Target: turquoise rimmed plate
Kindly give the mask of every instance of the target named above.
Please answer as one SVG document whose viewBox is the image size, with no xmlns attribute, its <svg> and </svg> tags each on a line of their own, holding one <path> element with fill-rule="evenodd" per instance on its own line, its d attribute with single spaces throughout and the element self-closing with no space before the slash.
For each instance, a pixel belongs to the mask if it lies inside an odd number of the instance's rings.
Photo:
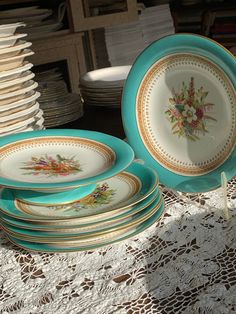
<svg viewBox="0 0 236 314">
<path fill-rule="evenodd" d="M 142 223 L 136 226 L 132 226 L 129 228 L 125 228 L 122 230 L 117 231 L 110 234 L 104 235 L 97 239 L 97 241 L 94 240 L 90 242 L 89 241 L 81 243 L 76 243 L 76 241 L 69 243 L 58 243 L 57 245 L 53 244 L 43 244 L 20 240 L 12 236 L 8 236 L 9 240 L 13 243 L 20 247 L 30 251 L 47 252 L 62 252 L 81 251 L 90 250 L 121 241 L 129 238 L 135 236 L 151 226 L 161 217 L 164 211 L 164 202 L 159 209 L 148 219 Z"/>
<path fill-rule="evenodd" d="M 118 222 L 122 219 L 136 214 L 152 204 L 154 200 L 161 197 L 161 193 L 157 187 L 153 193 L 142 201 L 135 205 L 119 210 L 115 210 L 111 212 L 109 216 L 95 215 L 91 221 L 80 219 L 67 220 L 62 222 L 54 221 L 45 222 L 37 221 L 32 222 L 25 220 L 17 219 L 0 212 L 0 221 L 6 224 L 23 229 L 35 230 L 44 231 L 52 231 L 56 232 L 60 229 L 66 232 L 73 228 L 78 228 L 84 231 L 90 231 L 94 229 L 107 226 L 115 220 Z"/>
<path fill-rule="evenodd" d="M 236 174 L 236 152 L 235 148 L 236 136 L 236 61 L 232 54 L 220 45 L 204 37 L 188 34 L 176 34 L 161 39 L 155 42 L 142 52 L 134 64 L 128 76 L 123 93 L 122 106 L 122 117 L 128 141 L 135 151 L 136 156 L 144 160 L 147 165 L 151 166 L 157 170 L 161 183 L 173 189 L 186 192 L 205 192 L 219 187 L 221 183 L 221 173 L 224 171 L 228 180 Z"/>
<path fill-rule="evenodd" d="M 123 141 L 112 136 L 97 132 L 80 130 L 69 130 L 58 129 L 54 130 L 44 130 L 32 132 L 21 133 L 7 136 L 0 139 L 0 185 L 16 189 L 21 189 L 38 190 L 44 192 L 61 191 L 98 182 L 105 179 L 113 176 L 125 169 L 132 161 L 134 157 L 133 151 L 129 145 Z"/>
<path fill-rule="evenodd" d="M 64 224 L 67 220 L 71 221 L 71 224 L 76 224 L 74 219 L 78 218 L 78 221 L 86 221 L 87 223 L 94 220 L 97 216 L 104 219 L 113 215 L 117 211 L 121 212 L 126 209 L 131 207 L 148 197 L 157 188 L 158 180 L 156 173 L 151 169 L 137 163 L 132 163 L 125 171 L 105 181 L 100 182 L 94 192 L 84 198 L 70 204 L 54 206 L 41 206 L 23 203 L 15 199 L 14 190 L 10 189 L 4 189 L 1 191 L 0 206 L 0 211 L 9 216 L 27 221 L 37 221 L 55 223 L 56 219 L 58 224 Z"/>
<path fill-rule="evenodd" d="M 119 220 L 114 220 L 106 224 L 100 225 L 99 227 L 91 229 L 87 228 L 73 228 L 65 230 L 61 229 L 58 229 L 55 231 L 50 232 L 46 231 L 31 230 L 19 228 L 7 224 L 2 222 L 2 229 L 9 235 L 24 240 L 41 243 L 55 243 L 63 241 L 68 241 L 79 240 L 96 237 L 100 237 L 102 235 L 107 234 L 133 226 L 143 222 L 152 216 L 158 209 L 162 205 L 163 200 L 160 194 L 153 202 L 153 203 L 146 208 L 136 214 L 123 218 Z"/>
</svg>

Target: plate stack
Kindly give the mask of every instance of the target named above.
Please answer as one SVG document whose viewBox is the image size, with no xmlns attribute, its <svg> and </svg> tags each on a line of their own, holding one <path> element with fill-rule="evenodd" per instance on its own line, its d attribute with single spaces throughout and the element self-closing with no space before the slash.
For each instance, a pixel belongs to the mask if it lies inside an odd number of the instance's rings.
<svg viewBox="0 0 236 314">
<path fill-rule="evenodd" d="M 16 23 L 14 24 L 0 25 L 0 136 L 2 136 L 23 131 L 29 131 L 43 128 L 43 112 L 39 109 L 39 105 L 36 100 L 41 95 L 35 91 L 38 85 L 33 79 L 35 75 L 29 70 L 34 66 L 24 59 L 34 53 L 29 48 L 32 44 L 22 39 L 28 34 L 22 34 L 16 33 L 16 29 L 25 25 L 21 23 Z"/>
<path fill-rule="evenodd" d="M 87 73 L 80 78 L 80 90 L 81 94 L 84 104 L 92 106 L 97 106 L 108 107 L 113 108 L 120 107 L 121 101 L 122 92 L 124 84 L 130 70 L 131 66 L 121 66 L 117 67 L 110 67 L 92 71 Z"/>
<path fill-rule="evenodd" d="M 58 18 L 53 16 L 53 11 L 49 9 L 43 9 L 36 6 L 29 6 L 31 7 L 17 8 L 6 10 L 1 10 L 0 15 L 1 22 L 6 24 L 10 23 L 23 22 L 26 24 L 26 31 L 29 36 L 28 38 L 32 39 L 36 38 L 41 37 L 45 34 L 56 31 L 62 28 L 63 24 L 58 20 Z"/>
<path fill-rule="evenodd" d="M 26 249 L 35 251 L 54 252 L 88 250 L 119 241 L 135 235 L 154 224 L 164 211 L 164 202 L 158 186 L 157 174 L 152 170 L 140 164 L 133 162 L 134 153 L 130 146 L 123 141 L 114 137 L 97 132 L 77 130 L 61 130 L 47 130 L 23 133 L 8 136 L 0 140 L 0 184 L 6 187 L 1 190 L 0 205 L 0 212 L 1 226 L 11 241 L 17 245 Z"/>
<path fill-rule="evenodd" d="M 59 126 L 76 120 L 83 116 L 83 105 L 80 96 L 76 94 L 70 93 L 68 91 L 67 85 L 58 69 L 56 68 L 50 70 L 42 72 L 36 74 L 36 78 L 39 85 L 38 90 L 41 95 L 39 99 L 40 107 L 44 113 L 44 125 L 46 128 Z"/>
</svg>

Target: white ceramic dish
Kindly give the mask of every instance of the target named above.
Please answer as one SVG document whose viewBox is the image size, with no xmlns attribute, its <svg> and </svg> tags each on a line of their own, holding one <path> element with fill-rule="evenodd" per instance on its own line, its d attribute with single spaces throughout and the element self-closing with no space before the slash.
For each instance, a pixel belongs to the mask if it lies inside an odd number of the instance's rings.
<svg viewBox="0 0 236 314">
<path fill-rule="evenodd" d="M 2 38 L 0 36 L 0 49 L 11 47 L 15 44 L 18 39 L 22 38 L 27 36 L 27 34 L 16 34 L 14 35 Z"/>
<path fill-rule="evenodd" d="M 22 27 L 26 25 L 25 24 L 20 22 L 21 23 L 17 22 L 19 23 L 8 24 L 0 25 L 0 38 L 12 36 L 15 32 L 18 27 Z"/>
<path fill-rule="evenodd" d="M 1 90 L 8 88 L 14 87 L 16 85 L 23 83 L 32 79 L 36 76 L 35 75 L 33 72 L 29 71 L 24 71 L 26 72 L 22 72 L 18 78 L 4 82 L 1 82 L 0 87 L 0 92 L 1 94 Z M 1 65 L 1 61 L 0 59 L 0 63 Z"/>
<path fill-rule="evenodd" d="M 12 92 L 10 92 L 6 94 L 0 94 L 0 103 L 1 105 L 1 100 L 3 100 L 14 97 L 20 95 L 24 94 L 32 90 L 37 88 L 38 84 L 38 83 L 33 81 L 33 79 L 22 84 L 21 89 L 16 90 Z"/>
<path fill-rule="evenodd" d="M 39 98 L 40 94 L 39 92 L 36 92 L 32 90 L 31 91 L 27 93 L 24 95 L 25 97 L 19 100 L 6 105 L 1 105 L 0 108 L 0 112 L 5 111 L 9 109 L 11 109 L 27 104 L 34 102 L 35 102 L 36 99 Z"/>
<path fill-rule="evenodd" d="M 19 54 L 18 55 L 3 59 L 0 59 L 0 71 L 5 71 L 13 69 L 19 67 L 23 64 L 25 58 L 34 54 L 34 52 L 29 49 L 25 49 Z M 0 87 L 1 89 L 1 85 Z"/>
<path fill-rule="evenodd" d="M 23 127 L 29 125 L 29 124 L 34 122 L 35 121 L 35 117 L 31 117 L 27 119 L 26 120 L 15 123 L 14 123 L 7 125 L 1 126 L 0 124 L 0 133 L 4 133 L 12 131 L 21 127 Z"/>
<path fill-rule="evenodd" d="M 5 48 L 0 50 L 0 55 L 5 55 L 5 54 L 21 50 L 28 48 L 33 44 L 30 42 L 25 41 L 21 40 L 18 41 L 20 42 L 15 43 L 17 44 L 11 47 Z"/>
<path fill-rule="evenodd" d="M 22 108 L 17 109 L 19 110 L 15 110 L 15 112 L 11 114 L 6 112 L 6 116 L 0 116 L 0 123 L 7 122 L 16 119 L 20 118 L 33 113 L 34 112 L 38 111 L 39 107 L 39 103 L 37 102 L 31 106 L 27 106 L 26 108 L 22 110 Z"/>
<path fill-rule="evenodd" d="M 22 66 L 6 71 L 0 72 L 0 83 L 10 80 L 15 79 L 20 77 L 22 72 L 26 71 L 32 68 L 33 66 L 33 64 L 26 61 L 22 64 Z"/>
</svg>

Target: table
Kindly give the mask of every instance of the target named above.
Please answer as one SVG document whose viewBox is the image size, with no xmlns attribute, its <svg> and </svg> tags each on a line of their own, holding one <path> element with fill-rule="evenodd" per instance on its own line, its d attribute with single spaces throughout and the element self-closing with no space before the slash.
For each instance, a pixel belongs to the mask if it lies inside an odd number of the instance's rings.
<svg viewBox="0 0 236 314">
<path fill-rule="evenodd" d="M 16 247 L 8 242 L 1 232 L 0 237 L 0 313 L 51 314 L 80 313 L 109 314 L 113 313 L 126 314 L 160 314 L 180 313 L 189 314 L 200 313 L 229 314 L 236 313 L 236 217 L 235 213 L 236 203 L 236 178 L 228 183 L 228 201 L 232 217 L 230 222 L 225 221 L 222 210 L 221 189 L 207 193 L 194 195 L 180 194 L 164 188 L 163 192 L 165 197 L 166 210 L 164 216 L 150 228 L 139 235 L 123 242 L 92 251 L 62 254 L 30 253 Z"/>
</svg>

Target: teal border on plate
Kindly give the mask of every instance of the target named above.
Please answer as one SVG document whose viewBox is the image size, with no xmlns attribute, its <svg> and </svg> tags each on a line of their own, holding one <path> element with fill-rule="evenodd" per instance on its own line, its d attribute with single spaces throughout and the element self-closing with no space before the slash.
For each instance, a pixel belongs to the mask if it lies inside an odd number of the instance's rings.
<svg viewBox="0 0 236 314">
<path fill-rule="evenodd" d="M 13 189 L 5 188 L 0 193 L 0 211 L 7 215 L 12 216 L 19 219 L 25 220 L 38 221 L 36 220 L 43 221 L 53 221 L 57 220 L 59 222 L 65 220 L 77 219 L 77 220 L 85 218 L 85 216 L 77 216 L 79 217 L 71 216 L 54 216 L 56 217 L 51 216 L 47 216 L 31 215 L 23 212 L 18 209 L 15 204 L 15 194 Z M 121 207 L 121 208 L 130 207 L 140 202 L 151 194 L 158 185 L 158 178 L 156 172 L 150 168 L 137 163 L 133 162 L 129 167 L 125 169 L 125 172 L 133 175 L 137 177 L 141 182 L 141 189 L 138 194 L 139 198 L 135 200 L 135 198 L 131 203 Z M 99 214 L 105 213 L 104 211 Z M 115 208 L 112 210 L 116 210 Z"/>
<path fill-rule="evenodd" d="M 120 219 L 126 217 L 124 216 L 132 215 L 137 213 L 141 210 L 143 210 L 153 202 L 157 197 L 160 198 L 161 194 L 158 187 L 151 193 L 153 194 L 150 195 L 142 201 L 135 205 L 130 208 L 127 212 L 116 215 L 113 214 L 111 217 L 105 217 L 99 221 L 100 222 L 96 221 L 90 223 L 86 223 L 82 224 L 76 223 L 73 225 L 66 225 L 60 224 L 59 226 L 55 225 L 41 225 L 38 223 L 36 224 L 26 220 L 21 219 L 21 220 L 0 212 L 0 222 L 2 221 L 4 223 L 11 225 L 15 227 L 27 229 L 32 230 L 37 230 L 35 227 L 37 226 L 38 228 L 47 230 L 48 229 L 52 230 L 53 228 L 56 232 L 57 229 L 67 229 L 79 227 L 84 227 L 115 220 L 116 219 Z M 45 230 L 40 230 L 43 231 Z"/>
<path fill-rule="evenodd" d="M 118 223 L 117 225 L 110 227 L 106 227 L 99 230 L 94 231 L 78 232 L 74 233 L 50 232 L 45 231 L 31 230 L 15 227 L 11 225 L 2 222 L 2 226 L 6 228 L 11 232 L 18 233 L 19 236 L 32 237 L 31 241 L 34 242 L 40 243 L 40 240 L 57 241 L 79 240 L 80 237 L 97 235 L 106 234 L 112 232 L 118 228 L 121 229 L 125 228 L 127 224 L 129 224 L 132 222 L 145 217 L 150 212 L 160 203 L 161 208 L 161 200 L 162 196 L 158 197 L 147 207 L 141 211 L 135 214 L 128 217 L 129 221 L 125 222 Z M 5 230 L 4 231 L 5 233 L 9 233 Z M 17 236 L 14 237 L 18 238 Z"/>
<path fill-rule="evenodd" d="M 164 211 L 165 207 L 163 202 L 161 206 L 157 211 L 157 212 L 144 222 L 140 224 L 134 232 L 129 235 L 120 238 L 116 240 L 110 241 L 100 244 L 91 246 L 68 248 L 59 249 L 57 248 L 53 249 L 51 245 L 50 246 L 46 244 L 39 244 L 31 242 L 20 240 L 16 238 L 9 236 L 8 237 L 11 242 L 16 245 L 22 248 L 30 251 L 47 252 L 70 252 L 81 251 L 97 249 L 97 248 L 101 247 L 122 241 L 135 236 L 151 226 L 152 225 L 160 218 Z"/>
<path fill-rule="evenodd" d="M 85 185 L 98 182 L 113 176 L 127 168 L 134 158 L 134 153 L 131 147 L 127 143 L 120 139 L 110 135 L 98 132 L 83 130 L 69 129 L 52 129 L 48 130 L 43 130 L 31 132 L 25 132 L 6 136 L 0 138 L 0 148 L 8 144 L 27 139 L 35 139 L 36 142 L 38 137 L 63 136 L 74 137 L 78 137 L 93 140 L 106 145 L 112 149 L 116 155 L 116 159 L 113 166 L 106 171 L 93 177 L 74 180 L 69 182 L 45 183 L 37 183 L 18 181 L 11 179 L 0 177 L 0 185 L 12 188 L 27 189 L 47 189 L 60 188 L 77 187 L 81 185 Z"/>
<path fill-rule="evenodd" d="M 216 169 L 206 174 L 195 177 L 179 175 L 165 168 L 161 165 L 150 155 L 143 142 L 139 133 L 136 117 L 136 100 L 138 89 L 146 73 L 155 62 L 165 56 L 176 53 L 193 53 L 207 58 L 216 64 L 224 71 L 231 81 L 235 89 L 236 86 L 236 60 L 233 55 L 222 46 L 217 43 L 202 36 L 187 34 L 175 34 L 163 38 L 153 43 L 142 52 L 136 60 L 127 78 L 124 89 L 122 99 L 122 118 L 125 131 L 129 143 L 135 151 L 136 157 L 144 160 L 145 164 L 153 167 L 157 172 L 161 182 L 168 187 L 177 190 L 191 193 L 204 192 L 215 189 L 221 185 L 221 174 L 224 170 L 228 181 L 236 175 L 236 148 L 234 148 L 231 154 L 225 162 Z"/>
</svg>

